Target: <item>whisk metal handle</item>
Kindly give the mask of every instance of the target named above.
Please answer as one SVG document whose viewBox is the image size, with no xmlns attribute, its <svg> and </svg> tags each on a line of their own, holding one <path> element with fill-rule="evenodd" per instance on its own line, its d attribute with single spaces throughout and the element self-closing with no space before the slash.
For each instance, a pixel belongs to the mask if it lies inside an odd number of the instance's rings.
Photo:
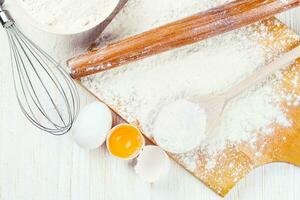
<svg viewBox="0 0 300 200">
<path fill-rule="evenodd" d="M 0 21 L 1 25 L 5 28 L 7 28 L 13 25 L 14 24 L 14 20 L 13 19 L 8 11 L 3 9 L 2 4 L 0 4 Z M 2 1 L 1 3 L 3 3 Z"/>
</svg>

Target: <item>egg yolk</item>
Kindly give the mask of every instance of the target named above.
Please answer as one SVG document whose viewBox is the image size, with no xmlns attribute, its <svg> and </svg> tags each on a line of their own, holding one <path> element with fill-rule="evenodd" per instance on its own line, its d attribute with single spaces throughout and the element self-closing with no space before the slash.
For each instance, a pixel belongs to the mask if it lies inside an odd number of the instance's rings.
<svg viewBox="0 0 300 200">
<path fill-rule="evenodd" d="M 144 139 L 142 135 L 139 131 L 138 129 L 131 125 L 120 125 L 114 128 L 110 134 L 109 138 L 108 139 L 108 147 L 111 153 L 112 154 L 118 157 L 123 158 L 128 158 L 138 153 L 141 149 L 143 145 L 144 141 Z"/>
</svg>

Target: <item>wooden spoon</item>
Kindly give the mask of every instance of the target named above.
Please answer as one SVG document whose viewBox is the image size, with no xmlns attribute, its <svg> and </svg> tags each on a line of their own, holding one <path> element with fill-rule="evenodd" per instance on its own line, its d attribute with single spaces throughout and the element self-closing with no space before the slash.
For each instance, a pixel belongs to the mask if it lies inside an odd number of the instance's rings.
<svg viewBox="0 0 300 200">
<path fill-rule="evenodd" d="M 300 5 L 300 0 L 237 0 L 229 3 L 194 15 L 136 35 L 124 39 L 107 45 L 101 48 L 92 50 L 68 60 L 67 63 L 71 70 L 71 76 L 75 79 L 123 65 L 132 62 L 186 45 L 187 45 L 227 32 L 250 24 L 257 21 Z"/>
<path fill-rule="evenodd" d="M 208 137 L 211 137 L 211 133 L 220 120 L 220 118 L 227 103 L 232 99 L 247 89 L 263 81 L 268 77 L 278 70 L 288 66 L 293 63 L 296 59 L 300 57 L 300 45 L 292 50 L 284 54 L 273 62 L 264 67 L 261 68 L 255 72 L 249 77 L 231 88 L 227 92 L 220 94 L 208 95 L 196 97 L 194 101 L 201 106 L 206 110 L 207 118 L 207 123 L 206 132 Z"/>
</svg>

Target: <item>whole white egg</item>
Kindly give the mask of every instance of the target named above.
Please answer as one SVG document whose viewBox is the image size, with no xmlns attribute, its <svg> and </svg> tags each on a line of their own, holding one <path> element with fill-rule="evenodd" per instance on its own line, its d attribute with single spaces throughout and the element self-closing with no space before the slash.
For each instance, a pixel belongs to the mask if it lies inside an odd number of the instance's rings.
<svg viewBox="0 0 300 200">
<path fill-rule="evenodd" d="M 73 127 L 73 137 L 76 143 L 80 146 L 87 149 L 93 149 L 97 148 L 103 144 L 105 140 L 108 133 L 112 126 L 112 114 L 109 108 L 104 103 L 98 102 L 94 102 L 87 105 L 81 110 L 75 123 Z"/>
</svg>

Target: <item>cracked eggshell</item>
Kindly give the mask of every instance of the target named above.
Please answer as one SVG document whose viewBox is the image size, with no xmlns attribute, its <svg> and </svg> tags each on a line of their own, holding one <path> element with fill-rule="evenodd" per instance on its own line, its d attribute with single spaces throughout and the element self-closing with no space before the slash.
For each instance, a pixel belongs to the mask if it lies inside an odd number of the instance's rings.
<svg viewBox="0 0 300 200">
<path fill-rule="evenodd" d="M 158 181 L 160 179 L 168 173 L 170 166 L 170 160 L 168 156 L 165 151 L 163 151 L 160 147 L 153 145 L 149 145 L 144 147 L 137 159 L 137 163 L 134 168 L 137 175 L 145 181 L 151 183 Z"/>
<path fill-rule="evenodd" d="M 108 133 L 112 126 L 112 114 L 108 106 L 101 102 L 94 102 L 87 105 L 81 110 L 75 123 L 73 127 L 73 138 L 76 143 L 80 146 L 87 149 L 93 149 L 97 148 L 102 145 L 105 141 Z"/>
</svg>

